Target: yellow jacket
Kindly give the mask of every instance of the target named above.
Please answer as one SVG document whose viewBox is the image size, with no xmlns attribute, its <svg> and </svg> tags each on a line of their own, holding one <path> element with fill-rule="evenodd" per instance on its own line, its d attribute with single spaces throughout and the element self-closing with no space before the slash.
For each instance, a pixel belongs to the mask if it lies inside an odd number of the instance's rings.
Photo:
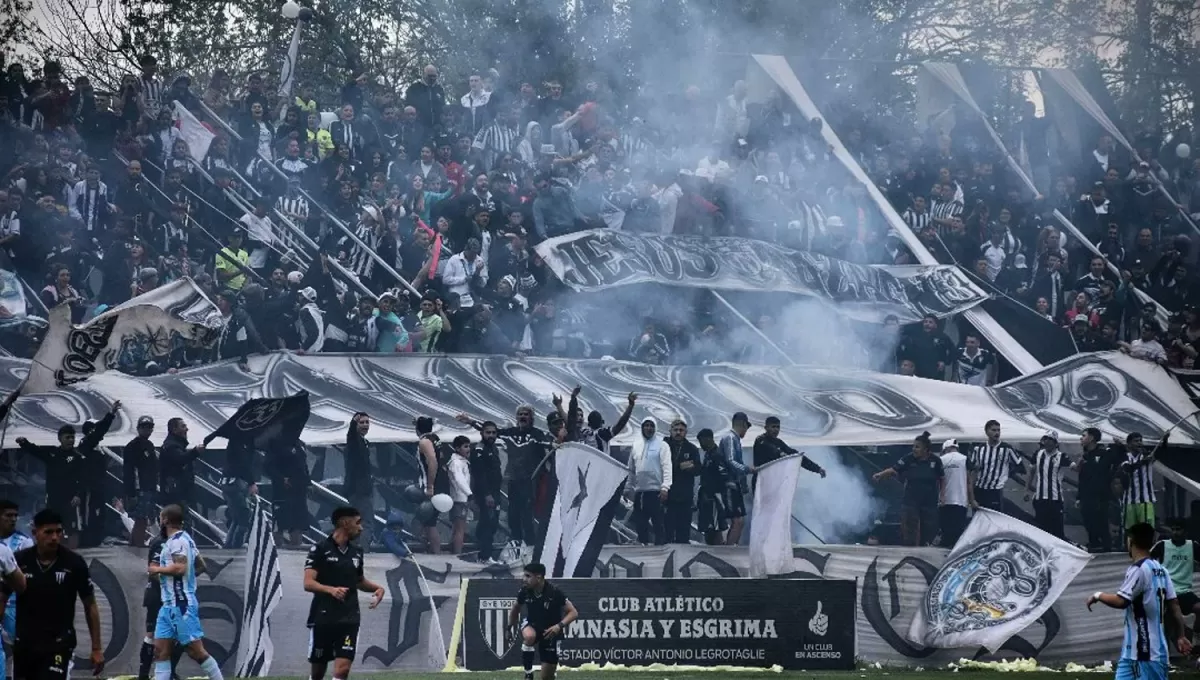
<svg viewBox="0 0 1200 680">
<path fill-rule="evenodd" d="M 319 129 L 315 131 L 307 130 L 307 142 L 311 144 L 315 139 L 320 159 L 324 159 L 334 150 L 334 143 L 331 135 L 329 131 L 324 129 Z"/>
</svg>

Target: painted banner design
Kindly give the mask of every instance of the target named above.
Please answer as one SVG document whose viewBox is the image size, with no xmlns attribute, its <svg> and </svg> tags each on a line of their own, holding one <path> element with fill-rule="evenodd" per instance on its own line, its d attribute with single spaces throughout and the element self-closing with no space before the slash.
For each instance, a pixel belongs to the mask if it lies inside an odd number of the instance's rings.
<svg viewBox="0 0 1200 680">
<path fill-rule="evenodd" d="M 1031 525 L 999 512 L 978 510 L 930 584 L 924 606 L 918 608 L 908 634 L 909 640 L 933 647 L 946 648 L 982 646 L 991 651 L 999 650 L 1007 640 L 1035 622 L 1058 600 L 1064 590 L 1092 558 L 1088 553 Z"/>
<path fill-rule="evenodd" d="M 1123 612 L 1104 608 L 1088 613 L 1083 602 L 1095 590 L 1112 590 L 1120 583 L 1129 561 L 1125 554 L 1099 555 L 1082 571 L 1035 624 L 1008 640 L 995 656 L 980 648 L 940 650 L 907 641 L 905 634 L 947 553 L 943 550 L 861 546 L 795 547 L 796 572 L 787 577 L 858 580 L 855 602 L 858 655 L 865 661 L 933 668 L 965 657 L 986 660 L 1020 657 L 1036 658 L 1042 664 L 1095 663 L 1111 658 L 1121 643 Z M 437 642 L 432 627 L 439 621 L 443 638 L 450 640 L 462 579 L 501 579 L 507 584 L 520 575 L 506 566 L 472 564 L 451 556 L 417 556 L 417 563 L 384 554 L 367 554 L 366 575 L 388 588 L 380 608 L 363 611 L 357 671 L 437 671 L 429 651 Z M 84 551 L 97 589 L 108 670 L 115 675 L 136 673 L 142 634 L 145 552 L 124 546 Z M 748 554 L 742 548 L 694 546 L 635 547 L 617 546 L 603 549 L 593 578 L 738 579 L 749 576 Z M 245 551 L 212 551 L 204 554 L 210 571 L 198 577 L 198 592 L 206 649 L 218 659 L 227 675 L 234 672 L 243 631 Z M 304 552 L 281 551 L 280 562 L 284 591 L 293 594 L 282 600 L 270 618 L 275 653 L 272 674 L 304 677 L 308 672 L 306 618 L 310 600 L 302 591 Z M 186 657 L 179 671 L 182 678 L 201 674 Z M 464 626 L 479 627 L 478 612 L 466 611 Z M 89 671 L 86 657 L 76 656 L 77 670 Z M 429 589 L 422 587 L 417 564 L 422 568 Z M 431 617 L 431 595 L 438 617 Z M 77 627 L 85 630 L 81 612 Z M 511 585 L 502 590 L 511 597 Z"/>
<path fill-rule="evenodd" d="M 640 666 L 655 663 L 687 665 L 768 667 L 776 664 L 785 669 L 826 670 L 853 670 L 855 662 L 855 581 L 803 579 L 742 579 L 735 581 L 716 579 L 598 579 L 555 581 L 581 614 L 565 631 L 558 653 L 561 664 L 570 668 L 589 663 Z M 519 580 L 472 579 L 468 581 L 462 628 L 462 654 L 470 671 L 499 671 L 521 664 L 520 646 L 505 636 L 508 612 L 522 586 Z"/>
<path fill-rule="evenodd" d="M 598 291 L 618 286 L 645 283 L 724 290 L 792 293 L 826 301 L 841 314 L 867 321 L 881 322 L 893 314 L 903 323 L 918 322 L 927 314 L 944 317 L 967 310 L 989 298 L 987 293 L 971 281 L 956 265 L 890 267 L 859 265 L 810 252 L 790 250 L 771 243 L 739 238 L 643 235 L 602 229 L 567 234 L 541 243 L 535 249 L 562 281 L 576 291 Z"/>
<path fill-rule="evenodd" d="M 453 420 L 461 411 L 500 423 L 512 422 L 517 405 L 548 404 L 552 393 L 565 394 L 578 384 L 583 412 L 595 409 L 613 420 L 632 390 L 640 395 L 633 423 L 651 416 L 664 423 L 681 417 L 694 432 L 705 427 L 722 432 L 735 411 L 745 411 L 755 424 L 774 414 L 782 419 L 782 436 L 791 446 L 908 444 L 915 434 L 928 429 L 935 439 L 982 437 L 983 422 L 998 419 L 1009 443 L 1037 443 L 1045 430 L 1076 434 L 1093 425 L 1109 437 L 1136 431 L 1153 440 L 1195 410 L 1186 393 L 1163 368 L 1116 352 L 1076 356 L 994 389 L 878 373 L 840 369 L 732 365 L 658 366 L 618 361 L 459 355 L 294 355 L 283 352 L 251 357 L 247 373 L 233 361 L 151 378 L 134 378 L 110 371 L 50 393 L 30 395 L 19 400 L 8 423 L 9 437 L 23 436 L 36 444 L 54 444 L 58 426 L 102 417 L 116 398 L 125 404 L 108 436 L 114 442 L 133 438 L 137 417 L 150 414 L 159 422 L 182 416 L 197 440 L 214 431 L 249 399 L 288 396 L 305 389 L 311 396 L 311 413 L 302 438 L 310 445 L 344 444 L 347 422 L 357 410 L 372 415 L 372 442 L 414 442 L 413 416 L 432 415 L 441 438 L 478 434 Z M 30 362 L 0 358 L 0 392 L 17 388 Z M 1200 445 L 1200 428 L 1184 421 L 1171 437 L 1179 445 Z M 615 442 L 628 445 L 637 434 L 637 428 L 627 428 Z"/>
<path fill-rule="evenodd" d="M 50 327 L 33 360 L 23 392 L 29 394 L 47 392 L 83 381 L 93 376 L 121 366 L 143 367 L 151 361 L 161 361 L 186 347 L 206 347 L 215 342 L 225 322 L 219 310 L 190 279 L 181 279 L 139 296 L 113 308 L 78 326 L 71 324 L 71 308 L 64 304 L 50 311 Z"/>
</svg>

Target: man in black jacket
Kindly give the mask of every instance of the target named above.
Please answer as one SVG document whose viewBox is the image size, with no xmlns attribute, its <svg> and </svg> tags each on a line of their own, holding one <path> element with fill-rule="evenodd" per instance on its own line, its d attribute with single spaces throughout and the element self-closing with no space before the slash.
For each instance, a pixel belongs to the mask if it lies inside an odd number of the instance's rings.
<svg viewBox="0 0 1200 680">
<path fill-rule="evenodd" d="M 140 417 L 137 423 L 137 436 L 125 445 L 123 452 L 124 505 L 134 521 L 129 544 L 135 547 L 145 546 L 147 525 L 158 516 L 158 459 L 155 445 L 149 440 L 155 425 L 153 418 L 147 415 Z"/>
<path fill-rule="evenodd" d="M 671 453 L 673 470 L 671 486 L 668 493 L 665 521 L 668 543 L 690 544 L 692 511 L 695 492 L 695 481 L 700 471 L 702 462 L 700 450 L 687 439 L 687 425 L 681 420 L 675 420 L 670 427 L 670 436 L 664 439 Z"/>
<path fill-rule="evenodd" d="M 87 508 L 84 503 L 89 485 L 84 484 L 88 471 L 84 455 L 84 450 L 94 450 L 99 440 L 95 438 L 96 430 L 90 429 L 91 438 L 86 436 L 80 448 L 76 448 L 76 429 L 70 425 L 63 425 L 58 431 L 59 447 L 35 446 L 22 436 L 16 439 L 18 446 L 25 452 L 41 460 L 45 466 L 46 484 L 46 505 L 66 519 L 67 547 L 74 549 L 78 547 L 81 538 L 79 534 L 84 528 Z M 119 401 L 114 403 L 106 419 L 109 424 L 120 405 Z"/>
<path fill-rule="evenodd" d="M 476 537 L 479 561 L 488 564 L 497 564 L 493 540 L 498 525 L 501 493 L 503 480 L 502 464 L 496 444 L 498 428 L 493 421 L 485 421 L 481 427 L 481 442 L 472 449 L 469 463 L 472 493 L 479 509 Z"/>
<path fill-rule="evenodd" d="M 78 448 L 79 452 L 83 457 L 82 473 L 80 488 L 82 494 L 80 506 L 82 511 L 83 523 L 80 534 L 80 548 L 99 547 L 105 535 L 105 513 L 108 499 L 113 498 L 108 482 L 107 468 L 109 461 L 107 455 L 97 450 L 100 443 L 111 427 L 116 414 L 120 406 L 120 401 L 114 401 L 110 411 L 98 422 L 88 420 L 82 426 L 83 439 Z"/>
<path fill-rule="evenodd" d="M 224 549 L 239 549 L 244 547 L 249 534 L 250 512 L 249 498 L 258 494 L 257 451 L 243 444 L 230 441 L 225 453 L 226 458 L 220 485 L 226 508 L 227 531 Z"/>
<path fill-rule="evenodd" d="M 771 416 L 765 420 L 765 432 L 756 438 L 753 448 L 753 455 L 754 467 L 756 471 L 766 464 L 789 455 L 805 455 L 792 448 L 779 438 L 780 422 L 779 417 Z M 805 456 L 801 462 L 801 468 L 820 475 L 824 479 L 827 473 L 823 468 Z"/>
<path fill-rule="evenodd" d="M 278 446 L 266 452 L 265 471 L 270 480 L 272 490 L 277 544 L 300 549 L 303 533 L 310 523 L 307 506 L 307 489 L 311 482 L 307 462 L 307 453 L 303 443 L 298 440 L 283 446 Z M 288 540 L 284 541 L 285 532 Z"/>
<path fill-rule="evenodd" d="M 534 520 L 535 483 L 533 475 L 543 473 L 548 467 L 541 465 L 553 449 L 555 438 L 549 433 L 534 426 L 534 411 L 530 405 L 522 405 L 516 409 L 516 425 L 498 430 L 497 437 L 504 445 L 509 460 L 503 475 L 508 488 L 508 515 L 510 538 L 514 544 L 534 545 L 537 538 Z M 466 414 L 459 414 L 456 419 L 479 430 L 483 425 Z"/>
<path fill-rule="evenodd" d="M 363 411 L 354 414 L 347 431 L 347 442 L 344 451 L 344 491 L 350 506 L 359 509 L 363 516 L 360 544 L 364 549 L 371 545 L 371 537 L 374 520 L 374 489 L 371 469 L 369 443 L 365 437 L 370 428 L 370 416 Z"/>
<path fill-rule="evenodd" d="M 424 68 L 423 79 L 410 85 L 407 89 L 405 96 L 405 101 L 407 105 L 415 108 L 418 120 L 425 130 L 435 135 L 440 134 L 442 130 L 441 122 L 446 100 L 445 91 L 438 82 L 438 69 L 431 64 Z"/>
<path fill-rule="evenodd" d="M 159 466 L 161 501 L 164 506 L 172 504 L 180 505 L 183 509 L 186 518 L 190 506 L 194 503 L 195 470 L 194 461 L 204 451 L 204 443 L 188 448 L 188 426 L 182 418 L 175 417 L 170 419 L 167 424 L 168 434 L 161 447 Z"/>
</svg>

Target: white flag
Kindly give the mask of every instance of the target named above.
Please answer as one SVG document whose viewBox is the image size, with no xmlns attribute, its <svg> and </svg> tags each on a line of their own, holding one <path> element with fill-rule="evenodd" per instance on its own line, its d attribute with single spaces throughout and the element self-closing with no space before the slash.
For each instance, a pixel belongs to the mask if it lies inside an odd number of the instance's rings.
<svg viewBox="0 0 1200 680">
<path fill-rule="evenodd" d="M 1008 640 L 1041 617 L 1092 558 L 1088 553 L 1035 527 L 1002 513 L 977 509 L 971 522 L 933 578 L 909 629 L 908 638 L 915 643 L 935 648 L 985 647 L 994 654 Z"/>
<path fill-rule="evenodd" d="M 555 474 L 557 481 L 557 490 L 543 541 L 535 552 L 535 559 L 545 563 L 554 577 L 590 576 L 613 519 L 610 502 L 627 477 L 626 468 L 608 455 L 594 448 L 578 443 L 569 443 L 557 449 L 555 456 Z"/>
<path fill-rule="evenodd" d="M 301 36 L 301 30 L 304 22 L 297 20 L 287 54 L 283 63 L 280 76 L 280 86 L 278 92 L 280 99 L 289 100 L 297 71 L 299 55 L 299 48 Z"/>
<path fill-rule="evenodd" d="M 254 496 L 251 500 L 253 507 L 247 547 L 244 592 L 245 608 L 243 614 L 236 678 L 268 676 L 273 659 L 274 649 L 270 634 L 269 617 L 282 599 L 282 579 L 277 548 L 272 533 L 272 523 L 266 512 L 265 503 Z"/>
<path fill-rule="evenodd" d="M 793 502 L 803 458 L 803 454 L 786 456 L 766 464 L 756 470 L 756 487 L 753 499 L 753 510 L 749 537 L 750 577 L 759 578 L 769 575 L 789 573 L 794 571 L 791 527 Z"/>
<path fill-rule="evenodd" d="M 190 279 L 180 279 L 121 304 L 78 326 L 71 324 L 71 305 L 63 304 L 50 311 L 50 325 L 33 361 L 21 393 L 27 395 L 47 392 L 84 380 L 98 373 L 125 365 L 142 368 L 150 361 L 163 362 L 185 346 L 212 346 L 225 323 L 220 311 Z"/>
<path fill-rule="evenodd" d="M 180 138 L 188 144 L 190 154 L 197 163 L 203 161 L 216 135 L 207 128 L 189 111 L 178 101 L 174 101 L 175 115 L 175 123 L 179 130 Z"/>
</svg>

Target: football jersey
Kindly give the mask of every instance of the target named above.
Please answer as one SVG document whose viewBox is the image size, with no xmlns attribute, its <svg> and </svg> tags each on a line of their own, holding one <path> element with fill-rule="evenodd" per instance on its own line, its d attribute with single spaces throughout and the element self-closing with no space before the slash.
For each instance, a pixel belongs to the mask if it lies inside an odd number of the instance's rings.
<svg viewBox="0 0 1200 680">
<path fill-rule="evenodd" d="M 1176 599 L 1176 592 L 1165 568 L 1154 559 L 1146 558 L 1129 566 L 1122 584 L 1116 594 L 1131 604 L 1125 609 L 1124 641 L 1122 647 L 1121 659 L 1168 663 L 1169 650 L 1163 623 L 1163 616 L 1167 602 Z"/>
<path fill-rule="evenodd" d="M 163 544 L 158 564 L 165 567 L 173 563 L 176 557 L 183 557 L 186 562 L 186 571 L 180 576 L 160 575 L 161 593 L 161 601 L 164 606 L 175 606 L 184 611 L 199 606 L 196 594 L 196 574 L 195 567 L 197 552 L 196 545 L 186 531 L 181 530 L 170 536 Z"/>
</svg>

